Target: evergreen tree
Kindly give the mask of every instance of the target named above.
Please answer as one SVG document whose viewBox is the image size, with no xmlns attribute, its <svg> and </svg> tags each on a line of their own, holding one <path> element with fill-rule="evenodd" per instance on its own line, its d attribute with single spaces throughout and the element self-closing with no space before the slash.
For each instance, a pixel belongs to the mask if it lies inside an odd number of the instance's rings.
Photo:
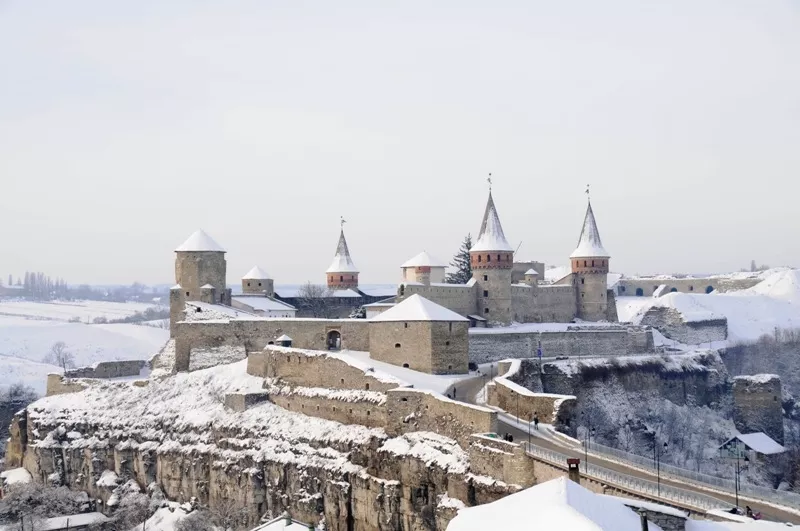
<svg viewBox="0 0 800 531">
<path fill-rule="evenodd" d="M 472 271 L 469 251 L 473 244 L 470 233 L 464 239 L 459 250 L 449 265 L 456 270 L 452 273 L 448 273 L 446 280 L 447 283 L 456 284 L 466 284 L 472 277 Z"/>
</svg>

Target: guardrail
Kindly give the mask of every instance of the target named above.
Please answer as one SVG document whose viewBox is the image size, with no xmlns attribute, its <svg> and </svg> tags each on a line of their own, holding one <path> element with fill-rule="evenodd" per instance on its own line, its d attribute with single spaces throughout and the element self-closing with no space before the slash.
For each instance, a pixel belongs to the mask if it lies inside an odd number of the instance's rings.
<svg viewBox="0 0 800 531">
<path fill-rule="evenodd" d="M 660 475 L 672 479 L 689 481 L 728 493 L 733 493 L 735 489 L 734 480 L 696 472 L 662 462 L 660 464 Z M 780 504 L 796 509 L 800 509 L 800 494 L 772 489 L 765 487 L 739 482 L 739 495 L 776 504 Z M 656 475 L 656 468 L 651 458 L 616 449 L 597 443 L 589 443 L 589 450 L 605 458 L 610 457 L 615 458 L 622 464 L 632 464 Z"/>
<path fill-rule="evenodd" d="M 728 509 L 732 505 L 710 496 L 680 488 L 662 484 L 644 479 L 634 477 L 607 469 L 591 463 L 582 463 L 581 471 L 586 477 L 602 481 L 611 485 L 617 486 L 634 493 L 642 495 L 654 500 L 661 500 L 705 511 L 713 509 Z M 566 467 L 568 456 L 557 452 L 526 443 L 521 443 L 525 446 L 527 454 L 561 467 Z"/>
</svg>

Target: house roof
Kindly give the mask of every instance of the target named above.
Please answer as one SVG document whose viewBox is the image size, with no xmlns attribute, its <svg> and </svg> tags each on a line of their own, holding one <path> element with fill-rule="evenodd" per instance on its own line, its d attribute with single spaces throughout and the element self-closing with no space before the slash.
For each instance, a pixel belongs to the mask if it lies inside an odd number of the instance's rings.
<svg viewBox="0 0 800 531">
<path fill-rule="evenodd" d="M 242 304 L 259 311 L 296 311 L 296 307 L 270 297 L 260 296 L 237 296 L 232 299 L 238 303 Z"/>
<path fill-rule="evenodd" d="M 221 252 L 226 252 L 224 248 L 223 248 L 217 243 L 206 233 L 202 229 L 198 229 L 185 241 L 180 246 L 175 249 L 176 252 L 198 252 L 202 251 Z"/>
<path fill-rule="evenodd" d="M 447 527 L 447 531 L 484 531 L 488 529 L 504 531 L 531 528 L 531 523 L 535 522 L 535 529 L 560 529 L 572 531 L 596 531 L 603 530 L 626 531 L 641 531 L 641 523 L 639 515 L 619 501 L 612 498 L 596 494 L 563 476 L 512 494 L 490 503 L 462 509 Z M 659 526 L 649 521 L 649 529 L 653 531 L 662 531 Z"/>
<path fill-rule="evenodd" d="M 756 433 L 740 434 L 730 439 L 720 446 L 720 449 L 729 443 L 729 442 L 737 439 L 750 449 L 760 454 L 769 455 L 781 453 L 785 451 L 784 447 L 762 432 L 754 432 Z"/>
<path fill-rule="evenodd" d="M 587 257 L 610 258 L 609 254 L 603 247 L 590 201 L 588 201 L 584 222 L 576 249 L 571 253 L 570 258 Z"/>
<path fill-rule="evenodd" d="M 250 531 L 308 531 L 316 529 L 313 525 L 307 524 L 293 519 L 289 519 L 289 523 L 287 525 L 287 517 L 284 515 L 270 521 L 254 528 Z"/>
<path fill-rule="evenodd" d="M 536 270 L 531 268 L 525 272 L 525 275 L 534 275 L 538 276 L 539 274 Z"/>
<path fill-rule="evenodd" d="M 493 199 L 491 191 L 490 191 L 479 235 L 475 243 L 469 251 L 513 251 L 514 250 L 506 240 Z"/>
<path fill-rule="evenodd" d="M 401 268 L 416 267 L 448 267 L 437 259 L 433 258 L 427 251 L 423 251 L 416 255 L 401 265 Z"/>
<path fill-rule="evenodd" d="M 268 279 L 272 278 L 268 273 L 256 265 L 250 270 L 241 278 L 244 280 L 255 280 Z"/>
<path fill-rule="evenodd" d="M 277 341 L 292 341 L 292 338 L 285 334 L 282 335 L 275 340 Z"/>
<path fill-rule="evenodd" d="M 415 294 L 389 309 L 372 318 L 371 321 L 378 322 L 403 321 L 469 321 L 466 318 L 417 294 Z"/>
<path fill-rule="evenodd" d="M 358 273 L 358 270 L 352 261 L 344 233 L 342 228 L 335 255 L 331 264 L 325 273 Z"/>
</svg>

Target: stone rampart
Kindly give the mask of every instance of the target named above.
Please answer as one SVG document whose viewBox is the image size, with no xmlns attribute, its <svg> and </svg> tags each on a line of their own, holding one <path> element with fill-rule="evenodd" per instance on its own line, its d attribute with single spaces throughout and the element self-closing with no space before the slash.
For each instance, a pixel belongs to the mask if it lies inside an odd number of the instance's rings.
<svg viewBox="0 0 800 531">
<path fill-rule="evenodd" d="M 501 409 L 516 417 L 531 422 L 537 414 L 541 422 L 551 424 L 557 427 L 570 425 L 573 419 L 576 402 L 576 396 L 544 393 L 535 393 L 503 377 L 499 377 L 487 385 L 487 404 Z"/>
<path fill-rule="evenodd" d="M 48 374 L 47 378 L 46 391 L 45 396 L 50 396 L 69 393 L 78 392 L 82 391 L 88 387 L 87 383 L 72 379 L 66 378 L 60 374 Z"/>
<path fill-rule="evenodd" d="M 250 375 L 267 378 L 278 378 L 294 386 L 315 387 L 334 389 L 359 390 L 367 390 L 383 392 L 398 387 L 402 383 L 387 374 L 376 373 L 369 367 L 338 357 L 336 353 L 330 353 L 323 351 L 309 351 L 288 347 L 268 346 L 264 350 L 252 352 L 248 355 L 247 371 Z"/>
<path fill-rule="evenodd" d="M 130 360 L 126 361 L 114 361 L 100 362 L 92 366 L 83 367 L 66 371 L 65 376 L 69 378 L 90 378 L 105 379 L 125 377 L 138 376 L 146 364 L 145 360 Z"/>
<path fill-rule="evenodd" d="M 661 285 L 666 285 L 666 289 L 662 290 L 662 294 L 673 292 L 703 294 L 714 292 L 722 293 L 750 288 L 759 283 L 760 279 L 754 277 L 741 279 L 719 278 L 623 278 L 618 281 L 615 287 L 618 296 L 646 296 L 651 297 Z"/>
<path fill-rule="evenodd" d="M 734 424 L 741 433 L 763 432 L 779 443 L 783 445 L 784 435 L 782 400 L 782 389 L 780 376 L 772 374 L 762 374 L 750 376 L 737 376 L 733 380 Z"/>
<path fill-rule="evenodd" d="M 177 371 L 185 371 L 189 369 L 191 348 L 231 346 L 243 346 L 247 352 L 259 351 L 285 333 L 293 339 L 293 346 L 303 349 L 327 350 L 329 337 L 338 334 L 341 338 L 341 348 L 368 352 L 369 348 L 368 320 L 362 319 L 310 319 L 261 319 L 255 320 L 239 319 L 228 321 L 218 321 L 178 322 L 175 326 L 175 367 Z"/>
<path fill-rule="evenodd" d="M 360 398 L 356 395 L 348 396 L 347 392 L 339 393 L 330 393 L 325 389 L 298 388 L 281 394 L 273 392 L 269 392 L 269 401 L 285 409 L 311 416 L 339 422 L 345 424 L 357 424 L 373 428 L 381 428 L 386 426 L 387 420 L 386 404 Z"/>
<path fill-rule="evenodd" d="M 541 343 L 544 356 L 550 357 L 559 356 L 577 357 L 584 356 L 615 356 L 654 352 L 652 331 L 645 328 L 636 326 L 582 327 L 578 325 L 570 325 L 566 331 L 516 331 L 502 332 L 496 329 L 470 329 L 470 361 L 480 364 L 510 358 L 532 358 L 536 356 L 539 343 Z"/>
<path fill-rule="evenodd" d="M 473 285 L 441 284 L 434 284 L 426 285 L 414 283 L 407 283 L 399 285 L 397 303 L 412 295 L 417 294 L 435 303 L 445 307 L 461 315 L 477 314 L 477 287 Z"/>
<path fill-rule="evenodd" d="M 402 388 L 387 391 L 387 433 L 396 435 L 413 431 L 431 431 L 455 439 L 465 447 L 469 444 L 469 437 L 475 433 L 495 433 L 497 429 L 497 413 L 487 408 L 454 401 L 430 391 Z"/>
<path fill-rule="evenodd" d="M 696 345 L 718 341 L 723 341 L 727 339 L 727 319 L 723 316 L 699 320 L 687 321 L 679 311 L 673 308 L 654 306 L 646 311 L 641 321 L 640 325 L 651 326 L 659 330 L 665 337 L 690 345 Z"/>
<path fill-rule="evenodd" d="M 476 434 L 471 437 L 470 444 L 467 449 L 470 459 L 470 470 L 475 473 L 482 474 L 500 479 L 506 483 L 519 485 L 523 487 L 529 487 L 536 483 L 534 471 L 535 461 L 526 454 L 524 448 L 518 444 L 505 441 L 501 439 L 481 434 Z"/>
</svg>

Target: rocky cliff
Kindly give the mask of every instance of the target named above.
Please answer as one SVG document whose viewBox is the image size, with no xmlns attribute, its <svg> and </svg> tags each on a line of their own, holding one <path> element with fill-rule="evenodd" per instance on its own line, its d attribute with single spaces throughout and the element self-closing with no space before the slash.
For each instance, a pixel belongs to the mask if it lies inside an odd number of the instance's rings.
<svg viewBox="0 0 800 531">
<path fill-rule="evenodd" d="M 332 531 L 444 529 L 458 506 L 488 502 L 520 488 L 471 472 L 468 456 L 455 441 L 432 433 L 418 432 L 390 438 L 383 430 L 336 423 L 291 412 L 269 403 L 257 404 L 240 413 L 227 410 L 223 405 L 225 394 L 260 390 L 263 380 L 245 373 L 245 362 L 154 380 L 142 387 L 125 382 L 101 382 L 81 392 L 49 397 L 36 402 L 14 418 L 6 457 L 8 467 L 23 465 L 38 481 L 69 485 L 113 505 L 112 491 L 131 478 L 142 488 L 156 483 L 170 500 L 186 501 L 194 497 L 213 508 L 230 500 L 243 509 L 243 523 L 254 524 L 264 516 L 276 516 L 287 510 L 298 520 L 316 523 L 323 519 Z"/>
</svg>

